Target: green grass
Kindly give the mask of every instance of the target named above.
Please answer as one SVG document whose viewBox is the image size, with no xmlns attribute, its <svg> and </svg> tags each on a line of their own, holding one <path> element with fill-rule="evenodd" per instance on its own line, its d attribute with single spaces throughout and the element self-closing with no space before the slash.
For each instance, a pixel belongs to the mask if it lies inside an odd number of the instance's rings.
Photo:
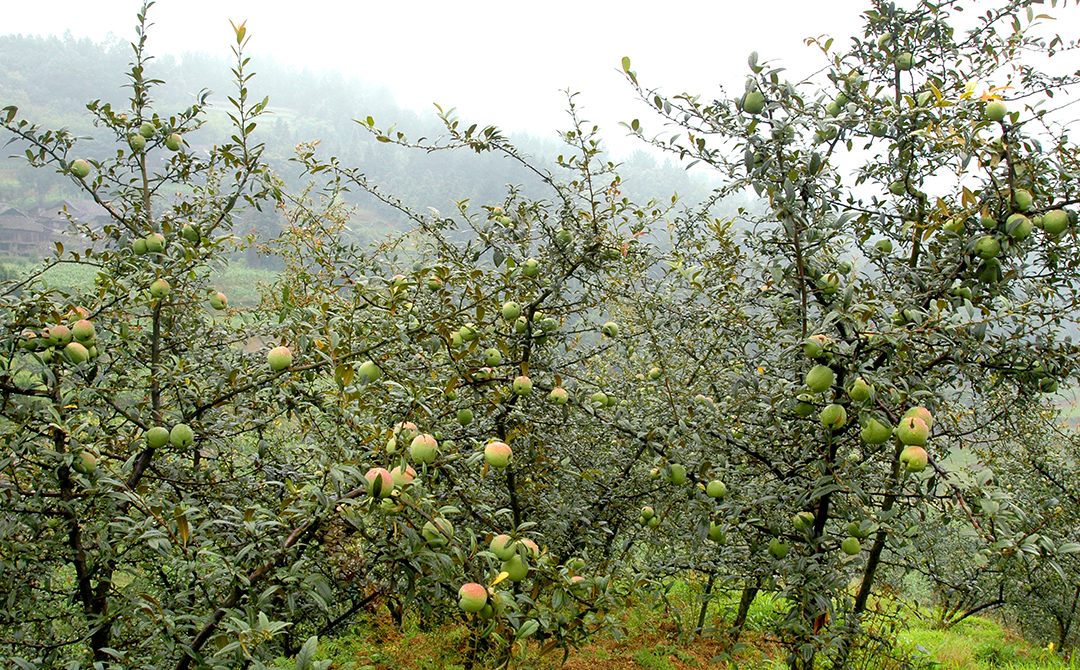
<svg viewBox="0 0 1080 670">
<path fill-rule="evenodd" d="M 596 634 L 585 647 L 573 651 L 563 667 L 561 651 L 538 659 L 538 645 L 529 645 L 514 667 L 616 670 L 639 668 L 646 670 L 688 670 L 692 668 L 726 668 L 732 665 L 711 662 L 727 649 L 724 635 L 734 616 L 740 595 L 738 591 L 718 591 L 709 609 L 707 626 L 714 630 L 691 638 L 687 633 L 696 625 L 700 604 L 700 585 L 679 581 L 669 585 L 665 598 L 632 600 L 619 615 L 627 635 Z M 865 670 L 891 670 L 902 667 L 937 670 L 1080 670 L 1080 657 L 1066 663 L 1060 655 L 1026 642 L 989 618 L 972 617 L 946 630 L 939 630 L 932 612 L 926 611 L 923 616 L 913 613 L 900 617 L 908 623 L 895 637 L 896 650 L 886 659 L 866 650 L 854 665 Z M 346 670 L 426 670 L 463 668 L 471 631 L 466 625 L 453 621 L 422 631 L 415 617 L 407 617 L 404 627 L 398 630 L 386 615 L 361 622 L 342 636 L 321 639 L 322 657 L 333 659 L 335 668 Z M 763 592 L 752 605 L 741 641 L 748 647 L 737 655 L 739 667 L 755 670 L 777 670 L 783 667 L 784 652 L 769 633 L 769 622 L 782 608 L 784 603 Z M 491 652 L 479 656 L 475 668 L 485 670 L 497 667 Z"/>
<path fill-rule="evenodd" d="M 993 668 L 1028 669 L 1045 668 L 1049 669 L 1076 670 L 1080 667 L 1080 659 L 1074 658 L 1071 663 L 1066 663 L 1062 657 L 1043 648 L 1033 646 L 1006 630 L 989 618 L 971 617 L 946 630 L 913 626 L 899 634 L 899 641 L 902 648 L 913 655 L 932 661 L 943 670 L 989 670 Z"/>
<path fill-rule="evenodd" d="M 249 308 L 257 306 L 260 301 L 260 286 L 272 283 L 277 278 L 277 271 L 249 267 L 241 260 L 231 264 L 222 271 L 214 273 L 210 278 L 210 285 L 227 295 L 230 307 Z M 65 263 L 55 266 L 39 277 L 48 287 L 66 290 L 88 291 L 94 287 L 97 270 L 91 266 Z M 24 258 L 0 258 L 0 262 L 11 279 L 19 278 L 34 270 L 39 265 Z"/>
</svg>

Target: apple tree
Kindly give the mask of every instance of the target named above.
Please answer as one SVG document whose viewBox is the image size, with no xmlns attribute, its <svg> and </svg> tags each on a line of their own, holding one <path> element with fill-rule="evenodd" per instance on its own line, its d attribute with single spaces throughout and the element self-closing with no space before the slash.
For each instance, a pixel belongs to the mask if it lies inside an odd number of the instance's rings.
<svg viewBox="0 0 1080 670">
<path fill-rule="evenodd" d="M 1058 564 L 1078 547 L 1037 524 L 1027 503 L 993 476 L 1017 429 L 1043 417 L 1059 384 L 1075 378 L 1077 286 L 1075 248 L 1077 149 L 1066 133 L 1054 96 L 1075 88 L 1077 74 L 1051 75 L 1036 70 L 1023 54 L 1053 55 L 1065 45 L 1060 36 L 1041 36 L 1045 23 L 1023 2 L 1001 3 L 961 28 L 957 3 L 920 3 L 909 10 L 876 1 L 865 14 L 865 31 L 843 49 L 826 39 L 808 41 L 824 54 L 825 74 L 818 82 L 789 82 L 780 68 L 751 55 L 745 91 L 734 97 L 671 96 L 645 86 L 624 58 L 627 81 L 676 134 L 647 135 L 640 119 L 627 126 L 657 148 L 706 165 L 726 180 L 719 197 L 754 190 L 766 210 L 744 212 L 747 263 L 738 278 L 746 315 L 730 327 L 742 333 L 728 349 L 741 365 L 733 392 L 712 401 L 717 422 L 739 420 L 736 433 L 715 431 L 704 453 L 739 463 L 740 490 L 753 491 L 743 513 L 716 520 L 729 525 L 744 554 L 770 554 L 767 573 L 751 578 L 781 593 L 790 606 L 776 628 L 789 647 L 791 667 L 811 667 L 821 654 L 840 666 L 860 652 L 875 586 L 900 579 L 904 566 L 917 564 L 916 539 L 926 523 L 957 523 L 969 528 L 977 566 L 1004 559 L 1020 565 Z M 732 369 L 715 367 L 711 378 L 730 378 Z"/>
<path fill-rule="evenodd" d="M 95 100 L 86 106 L 96 130 L 92 139 L 42 128 L 5 106 L 0 124 L 31 166 L 61 173 L 110 216 L 107 224 L 96 228 L 70 218 L 77 249 L 60 246 L 38 268 L 1 286 L 3 320 L 0 419 L 0 561 L 4 602 L 0 625 L 2 663 L 11 667 L 233 667 L 244 662 L 261 668 L 281 651 L 271 643 L 288 625 L 275 615 L 281 601 L 297 601 L 329 611 L 317 574 L 294 572 L 300 542 L 319 528 L 318 512 L 333 508 L 333 500 L 297 494 L 295 489 L 319 468 L 319 456 L 303 445 L 273 443 L 274 424 L 289 410 L 282 397 L 282 355 L 267 359 L 268 344 L 279 342 L 280 331 L 257 311 L 232 308 L 212 282 L 241 244 L 233 229 L 241 208 L 268 202 L 266 170 L 254 132 L 266 103 L 253 98 L 245 28 L 236 27 L 234 80 L 237 86 L 225 108 L 234 130 L 228 143 L 196 150 L 211 94 L 203 92 L 189 108 L 171 114 L 154 106 L 154 93 L 160 89 L 147 48 L 147 2 L 139 12 L 126 103 Z M 58 289 L 49 272 L 71 264 L 91 271 L 91 287 Z M 301 667 L 312 668 L 313 638 L 303 649 Z M 106 154 L 85 147 L 108 146 Z"/>
</svg>

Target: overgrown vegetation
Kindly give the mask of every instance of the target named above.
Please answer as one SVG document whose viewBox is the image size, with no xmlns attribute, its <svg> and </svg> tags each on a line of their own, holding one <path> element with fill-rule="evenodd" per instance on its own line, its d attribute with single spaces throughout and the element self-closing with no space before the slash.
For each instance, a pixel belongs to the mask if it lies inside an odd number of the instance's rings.
<svg viewBox="0 0 1080 670">
<path fill-rule="evenodd" d="M 499 130 L 440 113 L 443 134 L 420 140 L 370 117 L 354 126 L 375 144 L 436 156 L 496 155 L 529 176 L 529 185 L 435 211 L 418 207 L 367 171 L 301 143 L 291 166 L 298 189 L 271 171 L 260 135 L 270 101 L 255 94 L 245 28 L 237 25 L 228 135 L 200 146 L 208 98 L 175 112 L 155 101 L 164 84 L 148 70 L 145 4 L 128 73 L 129 101 L 89 103 L 100 153 L 70 132 L 49 130 L 5 106 L 0 121 L 33 168 L 54 171 L 110 213 L 104 228 L 75 227 L 94 247 L 58 251 L 0 289 L 0 510 L 0 655 L 19 668 L 327 668 L 333 661 L 413 667 L 545 665 L 569 658 L 661 668 L 743 660 L 802 669 L 1022 663 L 1048 658 L 988 627 L 986 614 L 1017 622 L 1034 646 L 1076 647 L 1080 573 L 1080 444 L 1057 422 L 1052 393 L 1077 379 L 1080 266 L 1076 254 L 1079 150 L 1045 105 L 1075 91 L 1080 75 L 1043 76 L 1018 56 L 1064 48 L 1023 0 L 990 6 L 965 33 L 952 28 L 957 3 L 870 4 L 863 33 L 843 49 L 823 42 L 824 84 L 788 82 L 779 67 L 751 54 L 746 89 L 737 99 L 661 94 L 622 59 L 627 82 L 667 124 L 653 137 L 639 119 L 627 124 L 644 142 L 713 170 L 720 185 L 705 204 L 631 198 L 572 94 L 562 156 L 550 167 L 534 161 Z M 361 242 L 350 236 L 347 193 L 361 193 L 408 225 L 403 232 Z M 724 217 L 714 207 L 751 189 L 766 207 Z M 259 237 L 241 222 L 240 211 L 281 218 L 280 234 Z M 233 296 L 221 289 L 231 275 L 241 282 Z M 246 272 L 226 269 L 246 253 Z"/>
</svg>

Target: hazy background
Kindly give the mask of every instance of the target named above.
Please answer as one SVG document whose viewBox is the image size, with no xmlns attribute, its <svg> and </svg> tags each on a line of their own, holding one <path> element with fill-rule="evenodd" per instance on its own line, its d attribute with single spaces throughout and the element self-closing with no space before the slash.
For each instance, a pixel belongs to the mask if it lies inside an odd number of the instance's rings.
<svg viewBox="0 0 1080 670">
<path fill-rule="evenodd" d="M 803 38 L 828 34 L 839 40 L 863 29 L 859 14 L 869 3 L 856 1 L 743 3 L 674 0 L 664 3 L 602 2 L 556 0 L 542 3 L 401 1 L 393 4 L 316 0 L 286 5 L 248 0 L 162 0 L 151 8 L 150 52 L 159 55 L 199 51 L 226 58 L 234 41 L 229 21 L 246 22 L 256 71 L 261 59 L 271 58 L 296 68 L 331 69 L 387 87 L 402 106 L 429 111 L 433 102 L 458 109 L 469 121 L 548 136 L 565 125 L 565 89 L 577 90 L 587 118 L 601 125 L 612 153 L 621 156 L 639 147 L 616 124 L 643 113 L 618 71 L 620 59 L 628 55 L 643 82 L 669 91 L 717 92 L 717 84 L 738 93 L 747 74 L 746 57 L 754 49 L 764 58 L 782 60 L 796 78 L 809 74 L 825 65 L 821 52 L 803 44 Z M 111 34 L 131 42 L 139 1 L 111 0 L 97 3 L 55 0 L 6 6 L 0 34 L 71 35 L 101 41 Z"/>
</svg>

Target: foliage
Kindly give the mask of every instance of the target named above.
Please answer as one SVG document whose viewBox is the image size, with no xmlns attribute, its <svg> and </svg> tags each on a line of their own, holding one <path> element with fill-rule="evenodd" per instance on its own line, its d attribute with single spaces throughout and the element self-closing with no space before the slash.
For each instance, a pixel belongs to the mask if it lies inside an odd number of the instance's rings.
<svg viewBox="0 0 1080 670">
<path fill-rule="evenodd" d="M 317 665 L 314 646 L 371 607 L 386 606 L 399 628 L 414 615 L 428 627 L 458 621 L 465 666 L 490 657 L 503 666 L 536 656 L 562 659 L 596 633 L 620 634 L 626 602 L 648 602 L 672 615 L 680 643 L 708 636 L 722 659 L 739 654 L 742 630 L 768 629 L 793 668 L 908 662 L 898 641 L 903 613 L 891 599 L 913 572 L 932 579 L 942 627 L 965 625 L 974 613 L 1007 605 L 1022 613 L 1050 604 L 1035 625 L 1060 624 L 1059 646 L 1073 644 L 1075 610 L 1061 584 L 1076 582 L 1075 442 L 1058 432 L 1048 394 L 1077 376 L 1075 218 L 1077 149 L 1041 105 L 1076 84 L 1078 75 L 1046 77 L 1017 58 L 1021 51 L 1054 52 L 1062 43 L 1034 36 L 1040 20 L 1018 0 L 994 7 L 963 35 L 953 28 L 956 3 L 871 6 L 864 33 L 844 52 L 818 42 L 827 63 L 824 86 L 783 81 L 781 69 L 750 56 L 746 93 L 737 99 L 666 96 L 644 86 L 624 58 L 627 81 L 675 131 L 645 141 L 714 170 L 723 184 L 704 204 L 632 199 L 572 94 L 563 153 L 550 169 L 529 158 L 496 127 L 472 125 L 440 109 L 441 135 L 417 140 L 368 116 L 354 127 L 374 143 L 438 158 L 471 153 L 510 161 L 531 185 L 426 211 L 351 162 L 302 143 L 290 171 L 309 184 L 299 192 L 267 170 L 254 132 L 269 101 L 253 102 L 244 26 L 237 27 L 229 138 L 204 154 L 190 150 L 208 98 L 173 116 L 154 111 L 160 82 L 147 75 L 144 7 L 131 67 L 131 109 L 90 102 L 97 129 L 116 149 L 79 176 L 80 141 L 65 131 L 44 131 L 7 107 L 1 120 L 35 166 L 55 169 L 112 213 L 110 226 L 80 231 L 99 244 L 89 251 L 63 250 L 4 291 L 3 452 L 3 653 L 17 666 L 178 667 Z M 241 244 L 284 266 L 252 310 L 224 306 L 212 281 Z M 410 226 L 364 247 L 349 236 L 349 193 L 362 193 Z M 237 238 L 236 216 L 243 205 L 279 212 L 283 229 L 272 239 Z M 66 263 L 97 269 L 91 292 L 56 288 L 38 278 Z M 86 353 L 64 348 L 57 328 L 84 316 L 97 324 Z M 765 209 L 718 217 L 715 207 L 751 189 Z M 1004 85 L 1024 87 L 1002 115 L 992 106 Z M 642 650 L 641 662 L 668 663 L 669 647 Z M 695 584 L 689 617 L 678 579 Z M 708 614 L 719 606 L 732 615 L 720 627 Z M 980 100 L 972 80 L 996 85 Z M 177 428 L 162 445 L 153 427 Z"/>
</svg>

